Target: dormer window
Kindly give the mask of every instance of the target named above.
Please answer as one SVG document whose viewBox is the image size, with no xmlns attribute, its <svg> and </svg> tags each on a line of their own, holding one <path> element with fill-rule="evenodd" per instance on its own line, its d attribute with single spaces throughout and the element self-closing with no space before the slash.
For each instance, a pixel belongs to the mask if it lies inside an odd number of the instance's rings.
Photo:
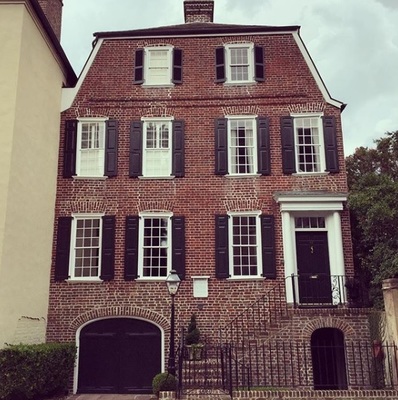
<svg viewBox="0 0 398 400">
<path fill-rule="evenodd" d="M 141 84 L 144 86 L 169 86 L 175 84 L 182 83 L 182 50 L 174 48 L 171 46 L 158 46 L 154 47 L 147 47 L 143 49 L 137 49 L 135 55 L 135 69 L 134 84 Z"/>
<path fill-rule="evenodd" d="M 216 49 L 216 82 L 223 82 L 231 84 L 244 84 L 264 81 L 264 56 L 262 47 L 256 46 L 252 43 L 241 43 L 237 44 L 229 44 Z"/>
</svg>

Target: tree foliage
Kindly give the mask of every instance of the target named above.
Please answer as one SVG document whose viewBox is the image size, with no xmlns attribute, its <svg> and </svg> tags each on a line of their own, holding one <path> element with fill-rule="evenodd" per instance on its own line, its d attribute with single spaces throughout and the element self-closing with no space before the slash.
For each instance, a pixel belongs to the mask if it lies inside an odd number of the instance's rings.
<svg viewBox="0 0 398 400">
<path fill-rule="evenodd" d="M 380 302 L 381 296 L 381 280 L 398 276 L 398 131 L 386 133 L 384 137 L 375 140 L 375 148 L 361 147 L 356 149 L 355 153 L 346 158 L 347 175 L 350 194 L 348 202 L 351 214 L 355 264 L 357 271 L 366 277 L 371 287 L 371 291 L 376 302 Z"/>
</svg>

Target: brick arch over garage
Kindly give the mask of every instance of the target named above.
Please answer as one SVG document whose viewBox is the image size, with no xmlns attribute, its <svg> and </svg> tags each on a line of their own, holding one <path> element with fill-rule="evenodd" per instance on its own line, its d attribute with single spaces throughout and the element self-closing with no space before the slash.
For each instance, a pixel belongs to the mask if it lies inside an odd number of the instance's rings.
<svg viewBox="0 0 398 400">
<path fill-rule="evenodd" d="M 312 335 L 315 330 L 323 328 L 335 328 L 341 330 L 344 334 L 345 339 L 357 339 L 357 335 L 354 329 L 350 324 L 343 320 L 339 318 L 333 317 L 320 317 L 315 319 L 314 319 L 309 322 L 303 327 L 302 332 L 302 337 L 306 340 L 311 340 Z"/>
<path fill-rule="evenodd" d="M 153 311 L 137 307 L 116 307 L 110 307 L 98 308 L 85 312 L 74 319 L 68 327 L 71 336 L 75 335 L 77 330 L 83 325 L 91 321 L 102 318 L 117 317 L 123 317 L 140 318 L 158 325 L 164 330 L 165 334 L 169 334 L 170 328 L 170 321 L 160 314 Z"/>
</svg>

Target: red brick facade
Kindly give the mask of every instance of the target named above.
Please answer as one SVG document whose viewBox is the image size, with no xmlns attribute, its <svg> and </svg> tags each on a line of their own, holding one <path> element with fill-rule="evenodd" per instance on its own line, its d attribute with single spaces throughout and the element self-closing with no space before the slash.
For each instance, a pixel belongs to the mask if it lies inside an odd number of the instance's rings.
<svg viewBox="0 0 398 400">
<path fill-rule="evenodd" d="M 47 18 L 58 40 L 60 40 L 61 34 L 62 14 L 63 0 L 38 0 L 39 4 Z"/>
<path fill-rule="evenodd" d="M 285 277 L 281 212 L 274 194 L 281 192 L 342 194 L 347 192 L 340 113 L 340 108 L 324 96 L 294 38 L 295 30 L 250 34 L 212 35 L 181 37 L 177 29 L 172 37 L 143 37 L 100 38 L 97 46 L 101 45 L 89 69 L 80 79 L 84 79 L 71 105 L 62 115 L 56 218 L 70 216 L 74 213 L 88 213 L 99 212 L 116 217 L 114 279 L 102 282 L 76 282 L 54 281 L 55 259 L 58 229 L 55 225 L 53 260 L 47 340 L 74 341 L 80 326 L 99 318 L 120 316 L 141 318 L 159 325 L 165 332 L 165 344 L 168 343 L 170 300 L 164 281 L 146 282 L 124 280 L 125 258 L 125 220 L 127 215 L 137 215 L 143 211 L 167 211 L 185 218 L 186 276 L 176 297 L 176 313 L 177 327 L 186 327 L 191 314 L 195 312 L 202 332 L 215 340 L 220 329 Z M 275 216 L 275 233 L 276 279 L 233 280 L 217 279 L 215 260 L 215 215 L 235 211 L 254 211 Z M 282 162 L 280 118 L 287 115 L 314 112 L 336 117 L 338 163 L 341 171 L 337 173 L 300 175 L 283 173 Z M 145 117 L 160 117 L 169 116 L 185 122 L 185 176 L 172 179 L 140 179 L 129 177 L 130 123 Z M 268 176 L 228 177 L 215 174 L 215 120 L 227 115 L 253 115 L 269 117 L 271 172 Z M 118 121 L 118 176 L 105 179 L 83 179 L 63 178 L 65 121 L 84 117 L 108 117 Z M 265 81 L 246 85 L 229 85 L 215 82 L 215 49 L 229 43 L 249 42 L 264 48 Z M 171 87 L 145 87 L 133 83 L 136 48 L 170 45 L 183 50 L 183 81 Z M 302 311 L 276 333 L 276 338 L 295 338 L 309 341 L 312 332 L 320 327 L 336 327 L 351 339 L 368 337 L 366 314 L 331 308 L 327 310 Z M 345 274 L 353 274 L 351 241 L 348 213 L 345 207 L 340 211 Z M 193 276 L 209 276 L 207 298 L 193 298 Z"/>
</svg>

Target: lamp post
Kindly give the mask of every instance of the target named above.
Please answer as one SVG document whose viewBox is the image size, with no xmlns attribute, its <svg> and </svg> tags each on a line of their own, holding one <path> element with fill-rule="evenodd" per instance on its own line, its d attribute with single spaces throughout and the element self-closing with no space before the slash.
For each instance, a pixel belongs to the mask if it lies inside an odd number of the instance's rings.
<svg viewBox="0 0 398 400">
<path fill-rule="evenodd" d="M 175 376 L 176 369 L 175 360 L 175 305 L 174 298 L 179 288 L 181 280 L 175 270 L 171 270 L 169 274 L 166 279 L 166 283 L 169 293 L 171 297 L 171 320 L 170 343 L 169 350 L 168 369 L 168 373 Z"/>
</svg>

